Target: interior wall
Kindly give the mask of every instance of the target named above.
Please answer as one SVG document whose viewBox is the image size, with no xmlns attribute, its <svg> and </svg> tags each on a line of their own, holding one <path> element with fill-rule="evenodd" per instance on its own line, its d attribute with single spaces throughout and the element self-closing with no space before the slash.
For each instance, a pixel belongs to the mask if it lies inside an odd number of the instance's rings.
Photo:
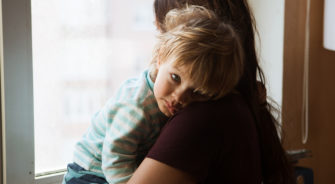
<svg viewBox="0 0 335 184">
<path fill-rule="evenodd" d="M 2 177 L 3 173 L 2 175 L 3 172 L 2 171 L 3 166 L 2 157 L 3 159 L 2 154 L 2 100 L 1 100 L 2 98 L 0 94 L 0 184 L 1 183 L 3 182 Z M 1 82 L 0 84 L 0 92 L 1 94 Z M 0 82 L 1 80 L 1 73 L 0 75 Z M 0 67 L 0 72 L 1 70 L 1 65 Z M 0 40 L 1 42 L 1 38 Z M 0 56 L 1 58 L 1 54 Z"/>
<path fill-rule="evenodd" d="M 310 19 L 310 49 L 309 56 L 310 60 L 309 71 L 309 136 L 307 144 L 302 144 L 302 133 L 301 129 L 303 73 L 305 34 L 306 6 L 306 0 L 286 0 L 285 5 L 284 54 L 283 77 L 283 94 L 282 113 L 284 132 L 284 141 L 286 149 L 299 149 L 304 148 L 312 150 L 312 157 L 303 159 L 297 164 L 312 168 L 314 172 L 314 183 L 330 184 L 335 183 L 335 147 L 333 142 L 335 139 L 335 81 L 335 51 L 331 51 L 324 49 L 322 45 L 323 39 L 323 11 L 324 1 L 316 0 L 311 0 Z"/>
<path fill-rule="evenodd" d="M 2 147 L 3 149 L 2 138 L 2 126 L 3 128 L 2 119 L 2 0 L 0 3 L 0 183 L 3 183 L 3 154 Z"/>
<path fill-rule="evenodd" d="M 266 79 L 267 94 L 280 105 L 282 104 L 282 89 L 283 67 L 283 46 L 284 24 L 284 6 L 285 0 L 247 0 L 251 8 L 255 18 L 257 30 L 259 34 L 256 34 L 256 46 L 260 63 L 265 75 Z"/>
<path fill-rule="evenodd" d="M 0 183 L 2 183 L 3 179 L 2 181 L 3 170 L 2 172 L 3 167 L 2 156 L 2 98 L 0 94 Z M 0 77 L 0 82 L 1 80 L 1 75 Z M 1 88 L 0 86 L 0 90 L 1 92 Z M 1 67 L 0 69 L 1 71 Z"/>
</svg>

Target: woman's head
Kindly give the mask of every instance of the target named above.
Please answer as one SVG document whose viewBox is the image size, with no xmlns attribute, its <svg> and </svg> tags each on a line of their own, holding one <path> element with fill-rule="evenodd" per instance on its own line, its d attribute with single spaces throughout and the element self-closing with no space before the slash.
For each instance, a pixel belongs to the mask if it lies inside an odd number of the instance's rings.
<svg viewBox="0 0 335 184">
<path fill-rule="evenodd" d="M 195 5 L 202 6 L 212 11 L 216 14 L 218 18 L 226 23 L 231 24 L 241 36 L 246 36 L 252 34 L 253 39 L 253 24 L 254 20 L 249 8 L 248 4 L 246 0 L 154 0 L 154 10 L 157 26 L 161 32 L 165 32 L 165 28 L 164 23 L 166 14 L 173 9 L 178 9 L 183 7 L 186 5 Z"/>
<path fill-rule="evenodd" d="M 162 33 L 158 38 L 158 43 L 154 53 L 153 64 L 157 65 L 156 76 L 155 85 L 162 89 L 161 82 L 162 71 L 170 70 L 164 78 L 170 78 L 169 72 L 173 78 L 179 78 L 175 83 L 169 83 L 170 86 L 175 87 L 175 90 L 180 92 L 180 87 L 182 87 L 185 93 L 178 93 L 184 97 L 182 104 L 186 105 L 190 102 L 197 101 L 197 94 L 201 97 L 207 96 L 206 100 L 221 98 L 234 89 L 239 81 L 243 73 L 243 50 L 238 36 L 230 25 L 226 24 L 218 19 L 214 12 L 200 6 L 191 5 L 181 9 L 173 9 L 166 15 L 165 24 L 166 32 Z M 172 93 L 170 94 L 179 98 L 169 97 L 168 93 L 165 101 L 172 105 L 179 103 L 180 96 Z M 159 91 L 155 91 L 155 96 L 159 95 Z M 201 100 L 205 98 L 198 98 Z"/>
</svg>

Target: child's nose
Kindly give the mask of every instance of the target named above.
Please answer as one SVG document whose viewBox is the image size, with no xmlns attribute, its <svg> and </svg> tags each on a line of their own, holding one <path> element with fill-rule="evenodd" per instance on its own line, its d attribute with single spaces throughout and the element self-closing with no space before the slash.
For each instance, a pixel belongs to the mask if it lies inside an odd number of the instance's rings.
<svg viewBox="0 0 335 184">
<path fill-rule="evenodd" d="M 187 90 L 176 90 L 175 94 L 175 98 L 176 102 L 177 102 L 182 105 L 184 106 L 187 105 L 188 101 L 189 103 L 189 96 Z"/>
</svg>

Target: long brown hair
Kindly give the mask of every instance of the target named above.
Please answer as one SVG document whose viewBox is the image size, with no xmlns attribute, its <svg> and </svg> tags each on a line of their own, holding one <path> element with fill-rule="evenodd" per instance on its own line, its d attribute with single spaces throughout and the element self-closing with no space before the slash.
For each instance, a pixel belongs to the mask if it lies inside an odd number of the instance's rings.
<svg viewBox="0 0 335 184">
<path fill-rule="evenodd" d="M 254 115 L 256 124 L 258 130 L 261 148 L 262 168 L 263 182 L 266 184 L 270 184 L 295 183 L 294 180 L 292 168 L 287 158 L 278 135 L 278 123 L 271 113 L 272 107 L 267 101 L 260 103 L 258 98 L 262 95 L 258 89 L 259 84 L 265 87 L 265 78 L 263 72 L 258 63 L 255 47 L 255 37 L 254 35 L 257 30 L 255 26 L 255 21 L 246 0 L 155 0 L 154 5 L 154 9 L 158 28 L 164 33 L 166 30 L 164 23 L 165 16 L 170 9 L 181 8 L 187 4 L 190 5 L 198 5 L 203 6 L 215 12 L 218 17 L 224 22 L 230 24 L 235 30 L 240 37 L 245 57 L 244 72 L 236 88 L 242 95 L 247 102 Z M 256 81 L 258 76 L 261 81 Z"/>
</svg>

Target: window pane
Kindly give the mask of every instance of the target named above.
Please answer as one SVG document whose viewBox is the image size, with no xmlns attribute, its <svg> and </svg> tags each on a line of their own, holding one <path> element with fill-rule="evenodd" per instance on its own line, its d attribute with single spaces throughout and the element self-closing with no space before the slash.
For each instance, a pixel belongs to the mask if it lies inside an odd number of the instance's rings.
<svg viewBox="0 0 335 184">
<path fill-rule="evenodd" d="M 35 129 L 35 165 L 36 173 L 46 172 L 65 168 L 67 163 L 71 162 L 74 145 L 88 127 L 92 116 L 114 92 L 125 79 L 137 75 L 149 64 L 153 47 L 155 42 L 155 31 L 152 5 L 154 0 L 32 0 L 33 59 L 34 81 L 34 107 Z"/>
</svg>

